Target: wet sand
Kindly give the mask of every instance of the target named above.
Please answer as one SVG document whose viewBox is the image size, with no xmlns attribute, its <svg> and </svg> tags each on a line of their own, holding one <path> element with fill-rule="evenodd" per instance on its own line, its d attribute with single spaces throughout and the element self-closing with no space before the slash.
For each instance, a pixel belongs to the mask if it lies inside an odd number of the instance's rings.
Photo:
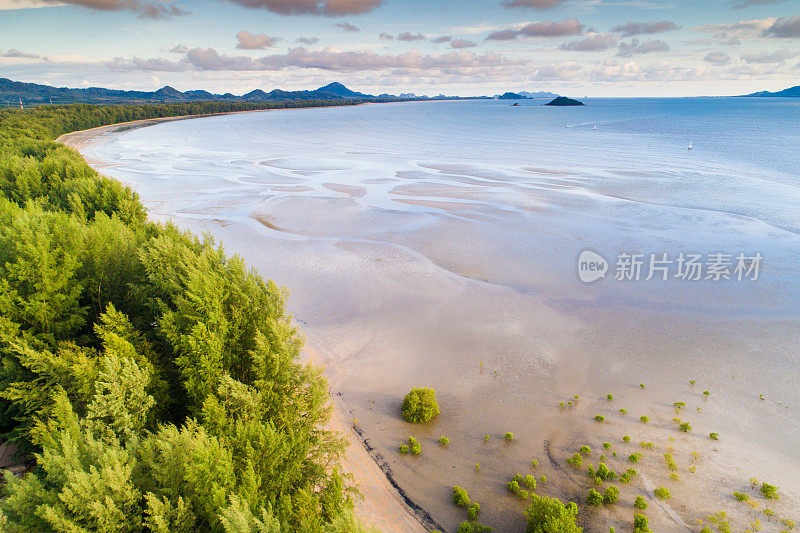
<svg viewBox="0 0 800 533">
<path fill-rule="evenodd" d="M 780 524 L 732 497 L 732 491 L 746 491 L 758 499 L 748 480 L 755 477 L 781 487 L 781 501 L 760 503 L 795 521 L 800 504 L 797 385 L 800 369 L 797 317 L 737 315 L 738 293 L 720 297 L 704 285 L 681 293 L 642 286 L 639 303 L 635 286 L 620 287 L 620 292 L 580 284 L 562 273 L 573 266 L 575 244 L 561 221 L 594 213 L 582 196 L 568 197 L 554 209 L 553 196 L 591 183 L 591 176 L 532 166 L 526 187 L 502 173 L 453 164 L 419 164 L 418 170 L 398 172 L 390 178 L 359 167 L 273 156 L 265 159 L 252 175 L 243 162 L 237 176 L 152 180 L 150 174 L 176 171 L 162 168 L 126 170 L 129 159 L 104 171 L 136 187 L 155 221 L 168 219 L 195 231 L 208 231 L 264 274 L 291 288 L 289 306 L 307 339 L 307 355 L 325 365 L 337 411 L 336 423 L 353 437 L 347 461 L 367 499 L 358 507 L 361 517 L 385 531 L 410 531 L 421 528 L 389 479 L 433 522 L 451 532 L 467 515 L 449 501 L 453 484 L 463 486 L 482 507 L 480 520 L 500 531 L 520 531 L 525 503 L 506 493 L 505 485 L 516 473 L 547 477 L 536 493 L 578 501 L 587 532 L 630 529 L 635 495 L 644 495 L 650 503 L 647 513 L 653 531 L 700 530 L 695 520 L 724 509 L 738 530 L 760 517 L 764 531 L 779 530 Z M 594 451 L 583 463 L 596 466 L 605 441 L 608 466 L 620 472 L 634 465 L 640 474 L 629 484 L 620 484 L 621 503 L 596 509 L 583 505 L 592 480 L 564 462 L 584 443 Z M 403 395 L 413 386 L 435 387 L 443 413 L 433 422 L 422 426 L 403 423 L 398 414 Z M 109 161 L 92 160 L 96 147 L 117 137 L 109 130 L 62 139 L 82 151 L 97 169 Z M 772 284 L 749 288 L 746 297 L 776 305 L 782 297 Z M 412 434 L 424 448 L 420 457 L 401 456 L 396 448 Z M 608 190 L 601 209 L 620 211 L 619 190 Z M 688 404 L 677 416 L 693 424 L 691 433 L 678 432 L 674 401 Z M 663 453 L 673 454 L 680 480 L 670 479 Z M 652 496 L 654 487 L 668 486 L 673 499 L 661 503 Z M 531 263 L 532 258 L 564 254 L 565 262 Z M 634 450 L 643 453 L 642 462 L 633 465 L 626 459 Z M 185 163 L 201 175 L 204 162 Z M 142 161 L 158 160 L 141 146 Z M 435 442 L 443 434 L 451 440 L 446 448 Z M 654 449 L 640 449 L 639 442 L 653 442 Z M 509 443 L 502 437 L 509 430 L 516 438 Z M 717 442 L 707 438 L 711 431 L 721 435 Z M 707 312 L 717 302 L 724 311 Z"/>
</svg>

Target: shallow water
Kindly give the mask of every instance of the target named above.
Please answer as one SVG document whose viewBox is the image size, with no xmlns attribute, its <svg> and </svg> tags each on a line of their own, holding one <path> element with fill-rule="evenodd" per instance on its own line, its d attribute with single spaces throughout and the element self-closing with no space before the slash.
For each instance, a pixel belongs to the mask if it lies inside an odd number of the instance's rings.
<svg viewBox="0 0 800 533">
<path fill-rule="evenodd" d="M 800 466 L 798 410 L 800 285 L 800 102 L 791 99 L 597 99 L 580 108 L 548 108 L 529 101 L 517 107 L 498 101 L 428 102 L 250 113 L 167 123 L 99 137 L 82 150 L 93 159 L 114 164 L 102 171 L 135 187 L 154 219 L 170 219 L 196 231 L 208 231 L 267 275 L 292 289 L 289 304 L 308 339 L 308 348 L 326 364 L 339 407 L 348 411 L 390 463 L 399 482 L 444 525 L 463 519 L 449 503 L 449 483 L 471 484 L 484 505 L 486 521 L 502 529 L 521 525 L 503 491 L 504 482 L 545 449 L 567 457 L 575 440 L 601 431 L 575 413 L 559 414 L 557 403 L 581 390 L 587 420 L 607 407 L 600 401 L 608 391 L 648 413 L 667 432 L 672 401 L 702 397 L 686 385 L 691 378 L 715 394 L 692 419 L 699 437 L 724 427 L 727 439 L 709 454 L 709 464 L 729 464 L 717 482 L 733 484 L 763 471 L 780 482 L 792 500 L 800 502 L 800 487 L 781 464 Z M 675 279 L 677 263 L 668 264 L 668 280 L 646 279 L 650 254 L 676 259 L 681 254 L 762 255 L 758 280 Z M 432 428 L 410 428 L 395 416 L 402 394 L 419 383 L 436 387 L 444 412 Z M 607 276 L 588 285 L 578 278 L 577 257 L 588 248 L 609 261 Z M 430 441 L 416 463 L 396 457 L 396 445 L 411 429 Z M 643 254 L 642 280 L 614 280 L 618 254 Z M 516 448 L 484 446 L 483 434 L 501 435 L 508 430 L 527 437 Z M 433 444 L 442 432 L 452 439 L 448 456 Z M 690 503 L 700 489 L 686 481 L 683 496 Z M 629 431 L 626 420 L 613 420 L 614 431 Z M 572 497 L 570 485 L 556 485 L 560 496 Z M 647 397 L 639 395 L 638 382 L 648 381 Z M 676 526 L 664 517 L 659 531 Z M 637 427 L 643 438 L 659 438 Z M 477 478 L 473 463 L 483 464 Z"/>
</svg>

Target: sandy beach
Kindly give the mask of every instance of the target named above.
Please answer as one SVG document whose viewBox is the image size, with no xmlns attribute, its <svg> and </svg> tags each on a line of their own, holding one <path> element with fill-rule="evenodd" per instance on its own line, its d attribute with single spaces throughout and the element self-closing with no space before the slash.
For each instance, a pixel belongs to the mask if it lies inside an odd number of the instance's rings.
<svg viewBox="0 0 800 533">
<path fill-rule="evenodd" d="M 211 235 L 262 273 L 290 289 L 289 306 L 306 338 L 306 357 L 325 366 L 336 411 L 331 426 L 351 436 L 346 465 L 365 496 L 357 507 L 360 518 L 383 531 L 455 530 L 467 514 L 450 502 L 453 484 L 464 487 L 481 506 L 480 521 L 500 531 L 523 531 L 525 502 L 507 492 L 506 484 L 516 474 L 536 476 L 538 493 L 578 502 L 585 532 L 629 531 L 637 494 L 646 498 L 652 531 L 700 531 L 708 516 L 723 510 L 738 531 L 759 520 L 764 531 L 782 531 L 780 522 L 762 515 L 763 506 L 795 521 L 800 517 L 798 382 L 800 371 L 797 301 L 780 288 L 796 284 L 797 235 L 792 222 L 779 221 L 768 212 L 740 214 L 718 207 L 712 194 L 689 194 L 710 204 L 688 206 L 682 195 L 689 178 L 662 167 L 667 180 L 643 161 L 622 169 L 603 159 L 596 168 L 570 168 L 509 148 L 501 156 L 474 147 L 467 162 L 456 159 L 461 139 L 442 136 L 438 145 L 453 151 L 444 159 L 412 130 L 452 132 L 449 115 L 408 125 L 374 113 L 403 113 L 402 104 L 357 109 L 271 111 L 153 125 L 150 121 L 77 132 L 58 139 L 81 152 L 94 168 L 137 189 L 152 218 Z M 575 260 L 580 249 L 618 250 L 643 241 L 656 252 L 678 243 L 699 249 L 710 239 L 733 251 L 763 249 L 775 265 L 759 285 L 613 283 L 582 285 L 575 277 Z M 639 474 L 621 488 L 620 504 L 595 508 L 585 506 L 587 490 L 596 486 L 584 470 L 590 464 L 597 468 L 601 455 L 617 473 L 634 466 Z M 398 416 L 403 395 L 417 385 L 436 389 L 442 415 L 427 425 L 409 425 Z M 321 135 L 317 145 L 296 140 L 330 124 L 361 119 L 386 122 L 392 138 L 409 139 L 389 148 L 359 129 Z M 759 499 L 750 478 L 780 486 L 781 500 L 759 500 L 759 509 L 735 500 L 731 493 L 744 490 Z M 423 445 L 420 457 L 399 455 L 398 446 L 412 435 Z M 583 444 L 592 448 L 580 471 L 565 463 Z M 684 147 L 664 156 L 664 167 L 687 158 Z M 723 172 L 714 161 L 699 161 L 700 172 Z M 668 486 L 672 499 L 658 501 L 653 490 Z M 559 140 L 544 140 L 539 149 L 556 152 Z M 691 423 L 691 432 L 680 432 L 674 417 Z M 634 172 L 638 186 L 632 189 L 623 172 Z M 507 159 L 481 167 L 480 158 Z M 664 454 L 671 454 L 677 468 L 669 469 Z M 643 456 L 635 465 L 627 458 L 635 452 Z M 297 137 L 278 137 L 274 132 L 295 132 Z M 446 448 L 436 441 L 444 434 L 450 441 Z M 232 140 L 212 146 L 207 138 Z"/>
</svg>

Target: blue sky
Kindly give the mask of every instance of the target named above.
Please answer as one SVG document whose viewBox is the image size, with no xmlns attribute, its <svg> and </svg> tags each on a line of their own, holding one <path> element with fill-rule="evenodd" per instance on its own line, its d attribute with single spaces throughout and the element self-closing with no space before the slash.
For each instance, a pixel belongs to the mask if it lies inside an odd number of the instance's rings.
<svg viewBox="0 0 800 533">
<path fill-rule="evenodd" d="M 0 76 L 17 80 L 76 87 L 95 86 L 152 90 L 168 84 L 182 90 L 196 88 L 241 94 L 256 88 L 313 88 L 335 80 L 366 92 L 475 95 L 517 90 L 547 90 L 575 96 L 667 96 L 735 94 L 765 89 L 774 90 L 800 84 L 800 0 L 465 0 L 459 1 L 365 0 L 0 0 Z"/>
</svg>

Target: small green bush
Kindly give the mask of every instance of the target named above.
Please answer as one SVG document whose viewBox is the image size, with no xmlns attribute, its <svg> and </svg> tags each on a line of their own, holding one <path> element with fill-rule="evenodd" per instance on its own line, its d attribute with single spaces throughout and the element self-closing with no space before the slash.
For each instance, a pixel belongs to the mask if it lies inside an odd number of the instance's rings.
<svg viewBox="0 0 800 533">
<path fill-rule="evenodd" d="M 581 533 L 582 529 L 576 525 L 576 518 L 578 511 L 577 505 L 572 502 L 565 504 L 556 498 L 548 498 L 532 494 L 531 496 L 532 504 L 525 512 L 527 520 L 527 533 Z"/>
<path fill-rule="evenodd" d="M 689 381 L 690 385 L 694 386 L 696 383 L 696 381 L 695 380 L 691 380 Z"/>
<path fill-rule="evenodd" d="M 688 432 L 692 430 L 692 426 L 687 422 L 682 422 L 679 427 L 680 431 L 684 432 Z"/>
<path fill-rule="evenodd" d="M 603 500 L 606 503 L 615 504 L 619 499 L 619 495 L 620 491 L 617 487 L 613 485 L 609 485 L 604 491 Z"/>
<path fill-rule="evenodd" d="M 468 508 L 467 513 L 468 511 L 468 519 L 472 521 L 476 519 L 480 512 L 480 504 L 476 502 L 477 503 L 472 503 Z"/>
<path fill-rule="evenodd" d="M 737 492 L 733 492 L 733 494 L 734 498 L 738 501 L 743 502 L 749 501 L 749 499 L 750 499 L 748 494 L 736 491 Z"/>
<path fill-rule="evenodd" d="M 540 482 L 543 484 L 547 482 L 547 479 L 545 475 L 544 474 L 540 476 Z"/>
<path fill-rule="evenodd" d="M 640 421 L 644 423 L 646 423 L 650 420 L 649 419 L 646 415 L 642 415 L 641 417 L 640 415 Z"/>
<path fill-rule="evenodd" d="M 636 509 L 643 510 L 647 509 L 648 505 L 645 499 L 640 495 L 638 496 L 637 496 L 634 502 L 634 506 Z"/>
<path fill-rule="evenodd" d="M 686 403 L 681 401 L 682 402 L 676 402 L 672 405 L 676 408 L 677 411 L 686 407 Z"/>
<path fill-rule="evenodd" d="M 626 435 L 624 437 L 623 435 L 623 440 L 625 443 L 629 443 L 631 440 L 630 436 Z"/>
<path fill-rule="evenodd" d="M 582 455 L 587 456 L 591 454 L 591 448 L 587 445 L 583 445 L 579 450 Z"/>
<path fill-rule="evenodd" d="M 411 436 L 408 438 L 408 442 L 410 446 L 412 446 L 417 443 L 417 441 L 415 437 Z"/>
<path fill-rule="evenodd" d="M 427 422 L 440 414 L 440 409 L 435 397 L 435 390 L 428 388 L 413 388 L 404 398 L 401 409 L 403 419 L 412 423 L 422 423 Z"/>
<path fill-rule="evenodd" d="M 508 491 L 514 494 L 518 494 L 520 490 L 520 488 L 519 483 L 515 480 L 511 480 L 513 481 L 508 482 L 506 486 Z"/>
<path fill-rule="evenodd" d="M 576 452 L 575 452 L 572 457 L 567 459 L 567 463 L 570 464 L 577 469 L 581 468 L 582 466 L 582 457 L 580 453 Z"/>
<path fill-rule="evenodd" d="M 603 442 L 603 444 L 602 444 L 605 449 L 611 449 L 612 445 L 610 442 Z"/>
<path fill-rule="evenodd" d="M 640 388 L 643 389 L 646 387 L 644 383 L 640 383 Z"/>
<path fill-rule="evenodd" d="M 409 445 L 403 444 L 399 447 L 399 453 L 403 454 L 407 454 L 409 451 L 409 447 L 407 446 Z"/>
<path fill-rule="evenodd" d="M 668 489 L 662 486 L 654 490 L 654 495 L 660 500 L 668 500 L 672 497 Z"/>
<path fill-rule="evenodd" d="M 522 500 L 528 500 L 530 496 L 530 493 L 526 490 L 520 490 L 517 494 L 518 497 Z"/>
<path fill-rule="evenodd" d="M 417 455 L 421 454 L 422 451 L 420 443 L 415 443 L 411 446 L 410 451 L 412 455 Z"/>
<path fill-rule="evenodd" d="M 515 437 L 514 438 L 514 434 L 510 432 L 506 432 L 504 436 L 505 440 L 508 441 L 513 441 Z"/>
<path fill-rule="evenodd" d="M 614 397 L 611 393 L 607 394 L 606 398 L 610 401 L 614 399 Z"/>
<path fill-rule="evenodd" d="M 653 449 L 655 446 L 653 442 L 646 441 L 648 442 L 642 442 L 640 443 L 640 447 L 644 449 Z"/>
<path fill-rule="evenodd" d="M 763 514 L 768 517 L 772 517 L 776 514 L 775 513 L 772 509 L 766 508 L 763 510 Z"/>
<path fill-rule="evenodd" d="M 639 514 L 634 514 L 634 528 L 633 533 L 652 533 L 648 526 L 648 519 L 646 516 Z"/>
<path fill-rule="evenodd" d="M 599 492 L 594 489 L 590 489 L 587 498 L 587 503 L 590 505 L 598 506 L 602 505 L 603 501 L 603 496 Z"/>
<path fill-rule="evenodd" d="M 463 521 L 459 526 L 457 533 L 492 533 L 492 528 L 477 522 Z"/>
<path fill-rule="evenodd" d="M 602 415 L 595 415 L 594 418 L 595 421 L 599 422 L 603 422 L 605 421 L 605 417 Z"/>
<path fill-rule="evenodd" d="M 526 475 L 524 479 L 524 483 L 525 487 L 531 490 L 535 490 L 537 486 L 536 480 L 535 480 L 534 476 L 530 475 Z"/>
<path fill-rule="evenodd" d="M 626 415 L 628 412 L 628 410 L 624 408 L 620 408 L 619 411 L 621 414 Z"/>
<path fill-rule="evenodd" d="M 706 391 L 703 391 L 703 395 L 706 396 L 706 397 L 710 395 L 710 392 L 708 390 L 704 390 Z"/>
<path fill-rule="evenodd" d="M 634 463 L 638 463 L 641 458 L 641 454 L 637 452 L 635 452 L 628 457 L 629 461 Z"/>
<path fill-rule="evenodd" d="M 539 463 L 538 460 L 534 459 L 532 462 L 532 468 L 537 468 Z"/>
<path fill-rule="evenodd" d="M 778 488 L 776 486 L 768 484 L 769 483 L 763 482 L 760 491 L 764 496 L 765 498 L 770 499 L 779 499 L 779 496 L 777 492 Z"/>
<path fill-rule="evenodd" d="M 471 505 L 470 499 L 466 490 L 458 486 L 454 486 L 453 491 L 452 498 L 454 503 L 459 507 L 467 507 Z"/>
<path fill-rule="evenodd" d="M 441 446 L 445 446 L 449 444 L 449 440 L 447 437 L 443 436 L 441 436 L 438 440 Z"/>
<path fill-rule="evenodd" d="M 709 436 L 711 440 L 718 440 L 719 436 L 719 434 L 714 432 L 711 432 Z"/>
</svg>

